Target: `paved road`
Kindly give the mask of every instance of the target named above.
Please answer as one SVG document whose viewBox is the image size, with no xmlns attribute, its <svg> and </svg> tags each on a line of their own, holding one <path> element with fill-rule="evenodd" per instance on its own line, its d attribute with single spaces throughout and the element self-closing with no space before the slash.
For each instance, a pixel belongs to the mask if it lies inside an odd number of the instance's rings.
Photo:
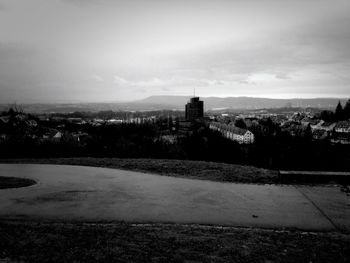
<svg viewBox="0 0 350 263">
<path fill-rule="evenodd" d="M 134 222 L 164 222 L 214 224 L 237 226 L 253 226 L 271 228 L 294 228 L 308 230 L 334 230 L 350 232 L 350 197 L 341 191 L 339 187 L 326 187 L 259 185 L 224 183 L 176 178 L 112 169 L 77 166 L 55 165 L 15 164 L 0 164 L 0 176 L 13 176 L 31 178 L 40 182 L 36 185 L 25 188 L 0 190 L 0 218 L 10 219 L 14 218 L 74 220 L 122 220 Z"/>
</svg>

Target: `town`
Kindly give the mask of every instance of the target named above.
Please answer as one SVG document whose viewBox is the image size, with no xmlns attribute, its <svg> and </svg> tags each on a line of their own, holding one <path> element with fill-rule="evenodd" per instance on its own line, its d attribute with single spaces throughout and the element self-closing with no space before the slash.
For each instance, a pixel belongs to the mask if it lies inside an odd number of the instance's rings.
<svg viewBox="0 0 350 263">
<path fill-rule="evenodd" d="M 290 107 L 269 109 L 233 111 L 232 110 L 204 111 L 204 103 L 198 97 L 194 97 L 185 105 L 185 111 L 146 111 L 142 112 L 112 111 L 33 114 L 24 112 L 19 105 L 10 106 L 8 110 L 1 113 L 0 120 L 0 158 L 27 157 L 62 157 L 89 156 L 142 157 L 201 160 L 248 164 L 271 168 L 295 167 L 313 169 L 319 164 L 317 157 L 325 160 L 321 169 L 347 169 L 348 151 L 350 144 L 350 100 L 344 105 L 339 104 L 333 111 L 310 108 L 294 108 Z M 308 153 L 308 162 L 297 157 Z M 336 157 L 338 162 L 330 162 Z"/>
</svg>

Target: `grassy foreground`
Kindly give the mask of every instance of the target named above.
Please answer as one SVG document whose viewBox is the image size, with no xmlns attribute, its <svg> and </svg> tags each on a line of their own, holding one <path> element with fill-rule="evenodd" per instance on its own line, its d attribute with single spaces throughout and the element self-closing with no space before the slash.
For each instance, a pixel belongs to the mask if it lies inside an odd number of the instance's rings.
<svg viewBox="0 0 350 263">
<path fill-rule="evenodd" d="M 223 182 L 260 183 L 265 183 L 269 184 L 278 183 L 278 175 L 277 171 L 270 170 L 248 166 L 244 166 L 240 165 L 210 162 L 182 160 L 156 159 L 131 159 L 109 158 L 55 158 L 51 159 L 0 159 L 0 163 L 28 163 L 51 164 L 81 165 L 85 166 L 104 167 L 122 169 L 143 172 L 148 172 L 163 175 L 178 177 L 216 181 Z"/>
<path fill-rule="evenodd" d="M 26 222 L 22 223 L 10 222 L 0 222 L 0 262 L 140 262 L 350 262 L 350 236 L 334 233 L 313 233 L 293 231 L 277 231 L 257 229 L 246 229 L 188 225 L 164 225 L 160 224 L 144 225 L 135 225 L 123 223 L 103 224 Z"/>
</svg>

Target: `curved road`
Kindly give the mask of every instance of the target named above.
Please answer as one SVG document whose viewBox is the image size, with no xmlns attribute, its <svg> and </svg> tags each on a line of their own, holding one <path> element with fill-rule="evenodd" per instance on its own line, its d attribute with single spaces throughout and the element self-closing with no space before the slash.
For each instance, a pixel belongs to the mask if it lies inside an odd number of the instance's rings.
<svg viewBox="0 0 350 263">
<path fill-rule="evenodd" d="M 123 220 L 133 222 L 164 222 L 210 224 L 238 226 L 253 226 L 271 228 L 295 228 L 309 230 L 342 231 L 346 232 L 350 231 L 350 198 L 336 186 L 325 186 L 319 187 L 236 184 L 177 178 L 114 169 L 61 165 L 13 164 L 0 164 L 0 176 L 14 176 L 35 179 L 39 184 L 25 188 L 9 189 L 0 190 L 0 219 L 41 219 L 98 221 Z"/>
</svg>

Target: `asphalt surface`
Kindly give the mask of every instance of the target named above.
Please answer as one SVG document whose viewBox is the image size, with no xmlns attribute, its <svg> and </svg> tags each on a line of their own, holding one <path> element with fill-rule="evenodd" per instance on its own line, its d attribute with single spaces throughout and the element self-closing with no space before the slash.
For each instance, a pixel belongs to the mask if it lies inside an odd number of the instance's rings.
<svg viewBox="0 0 350 263">
<path fill-rule="evenodd" d="M 100 221 L 124 221 L 141 223 L 157 222 L 207 224 L 252 227 L 275 228 L 292 228 L 315 231 L 333 231 L 350 232 L 350 197 L 337 186 L 320 186 L 260 185 L 225 183 L 169 177 L 114 169 L 61 165 L 13 164 L 0 164 L 0 176 L 11 176 L 35 179 L 39 184 L 24 188 L 8 189 L 0 190 L 0 219 L 34 219 Z"/>
</svg>

